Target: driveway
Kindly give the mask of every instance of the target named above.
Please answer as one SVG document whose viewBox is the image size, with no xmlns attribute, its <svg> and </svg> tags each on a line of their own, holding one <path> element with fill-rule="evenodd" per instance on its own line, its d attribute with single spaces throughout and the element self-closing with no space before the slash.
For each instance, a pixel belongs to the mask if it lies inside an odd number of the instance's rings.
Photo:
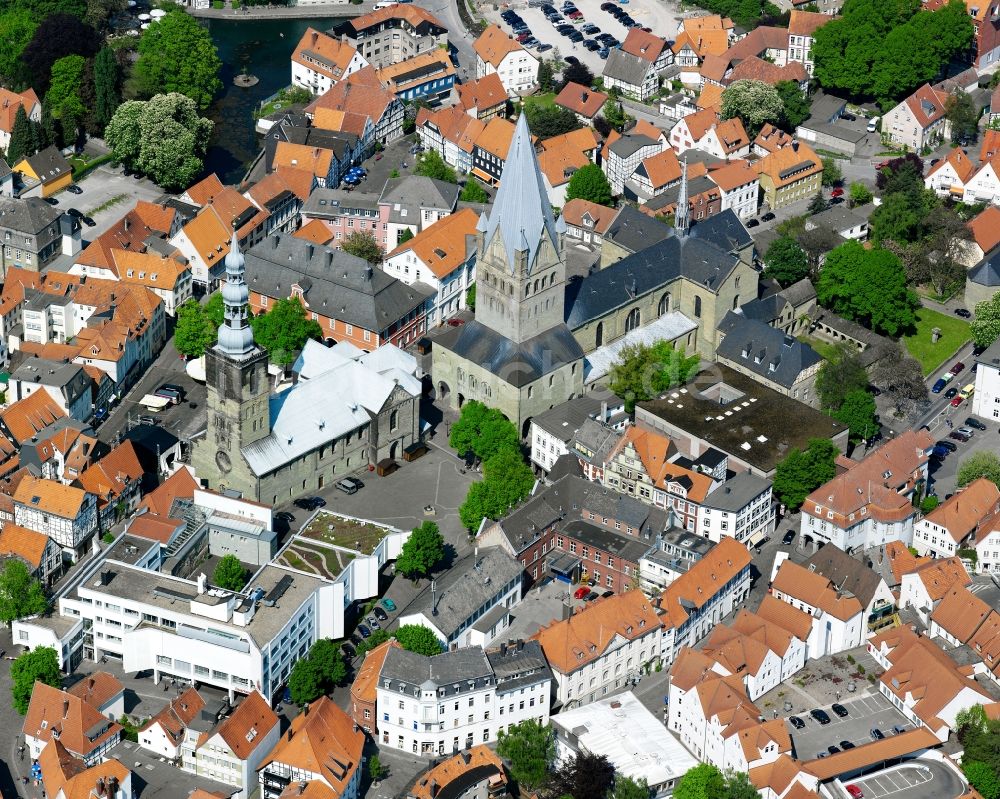
<svg viewBox="0 0 1000 799">
<path fill-rule="evenodd" d="M 922 759 L 886 769 L 861 779 L 846 781 L 861 789 L 865 799 L 885 799 L 898 796 L 908 799 L 954 799 L 965 794 L 965 788 L 961 780 L 953 770 L 944 764 L 935 760 Z M 841 795 L 847 796 L 846 792 Z"/>
<path fill-rule="evenodd" d="M 91 241 L 105 231 L 139 200 L 152 201 L 164 195 L 163 190 L 151 181 L 145 178 L 138 180 L 123 175 L 121 168 L 113 169 L 108 163 L 92 171 L 78 184 L 83 191 L 83 195 L 74 195 L 64 192 L 59 195 L 60 208 L 76 207 L 86 215 L 91 216 L 97 224 L 94 228 L 84 227 L 84 239 Z M 108 206 L 111 200 L 119 200 Z"/>
</svg>

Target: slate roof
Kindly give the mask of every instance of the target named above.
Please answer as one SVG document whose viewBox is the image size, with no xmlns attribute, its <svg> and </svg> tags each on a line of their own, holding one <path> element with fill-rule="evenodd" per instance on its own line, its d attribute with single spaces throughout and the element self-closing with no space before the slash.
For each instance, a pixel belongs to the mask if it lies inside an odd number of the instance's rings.
<svg viewBox="0 0 1000 799">
<path fill-rule="evenodd" d="M 523 113 L 518 120 L 500 178 L 500 187 L 486 222 L 485 241 L 488 247 L 497 233 L 501 236 L 511 273 L 516 269 L 515 253 L 526 251 L 528 268 L 530 274 L 543 237 L 547 235 L 555 249 L 559 251 L 557 226 L 553 216 L 526 117 Z"/>
<path fill-rule="evenodd" d="M 646 78 L 647 73 L 652 69 L 652 64 L 644 58 L 628 53 L 623 50 L 616 48 L 611 50 L 603 71 L 603 77 L 610 78 L 635 86 L 642 86 Z"/>
<path fill-rule="evenodd" d="M 460 690 L 470 681 L 480 682 L 492 677 L 492 669 L 484 651 L 481 647 L 476 646 L 456 650 L 429 657 L 400 648 L 392 648 L 387 651 L 380 675 L 380 681 L 390 680 L 392 684 L 390 690 L 412 695 L 412 690 L 428 684 L 439 687 L 456 685 Z"/>
<path fill-rule="evenodd" d="M 387 204 L 391 205 L 389 221 L 394 223 L 413 224 L 420 220 L 419 210 L 426 208 L 445 210 L 453 210 L 456 206 L 460 190 L 458 185 L 421 176 L 412 175 L 404 177 L 388 179 L 378 200 L 378 204 Z M 409 213 L 402 217 L 400 211 L 405 208 Z"/>
<path fill-rule="evenodd" d="M 270 297 L 283 298 L 292 296 L 292 285 L 302 286 L 304 303 L 313 311 L 376 332 L 384 330 L 425 302 L 429 294 L 418 286 L 408 286 L 377 268 L 370 267 L 366 261 L 337 249 L 317 246 L 292 236 L 272 235 L 245 253 L 246 281 L 250 290 Z"/>
<path fill-rule="evenodd" d="M 621 210 L 604 233 L 604 238 L 633 253 L 660 243 L 672 235 L 672 228 L 661 221 L 653 218 L 630 205 L 626 205 Z"/>
<path fill-rule="evenodd" d="M 57 221 L 61 213 L 39 198 L 16 199 L 0 197 L 0 228 L 7 228 L 20 232 L 35 235 Z"/>
<path fill-rule="evenodd" d="M 870 604 L 882 580 L 878 574 L 862 562 L 846 553 L 834 544 L 827 544 L 805 561 L 804 566 L 828 579 L 840 589 L 848 591 L 858 598 L 865 609 Z"/>
<path fill-rule="evenodd" d="M 975 266 L 969 270 L 967 277 L 968 281 L 980 285 L 991 287 L 1000 287 L 1000 246 L 988 254 Z"/>
<path fill-rule="evenodd" d="M 615 140 L 610 146 L 609 150 L 620 158 L 626 159 L 642 148 L 647 147 L 659 147 L 659 143 L 647 136 L 642 134 L 627 134 Z"/>
<path fill-rule="evenodd" d="M 519 641 L 487 650 L 486 655 L 497 681 L 498 693 L 508 693 L 547 678 L 551 679 L 551 671 L 546 661 L 540 644 L 536 641 Z"/>
<path fill-rule="evenodd" d="M 522 387 L 563 366 L 583 358 L 583 350 L 566 326 L 559 325 L 519 344 L 475 320 L 456 328 L 450 328 L 435 341 L 435 346 L 445 347 L 460 357 L 480 365 L 515 387 Z"/>
<path fill-rule="evenodd" d="M 790 389 L 798 379 L 801 373 L 819 363 L 822 359 L 809 345 L 805 344 L 762 321 L 747 318 L 737 312 L 728 312 L 718 328 L 726 335 L 717 348 L 717 356 L 742 366 L 763 378 Z"/>
<path fill-rule="evenodd" d="M 738 258 L 708 242 L 692 236 L 679 237 L 670 236 L 603 269 L 571 283 L 567 292 L 566 305 L 566 323 L 572 329 L 578 329 L 589 322 L 633 301 L 636 297 L 652 291 L 674 279 L 682 276 L 712 290 L 716 290 L 739 262 Z M 671 232 L 667 226 L 657 223 Z"/>
<path fill-rule="evenodd" d="M 577 431 L 585 421 L 600 413 L 603 401 L 610 408 L 623 406 L 623 401 L 613 394 L 605 395 L 592 394 L 571 399 L 533 417 L 532 422 L 545 431 L 567 443 L 575 437 Z"/>
<path fill-rule="evenodd" d="M 771 485 L 771 481 L 757 476 L 748 471 L 744 471 L 739 473 L 708 494 L 702 501 L 701 505 L 709 508 L 735 512 L 741 510 L 753 499 L 765 491 Z"/>
</svg>

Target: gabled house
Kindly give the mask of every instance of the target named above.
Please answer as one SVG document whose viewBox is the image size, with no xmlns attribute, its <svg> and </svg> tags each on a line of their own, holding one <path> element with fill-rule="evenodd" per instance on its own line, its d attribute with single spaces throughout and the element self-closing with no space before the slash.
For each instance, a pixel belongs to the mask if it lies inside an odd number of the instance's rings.
<svg viewBox="0 0 1000 799">
<path fill-rule="evenodd" d="M 623 49 L 617 48 L 611 50 L 602 74 L 605 89 L 616 88 L 627 97 L 643 102 L 651 98 L 659 88 L 658 73 L 654 63 L 641 56 L 627 52 Z"/>
<path fill-rule="evenodd" d="M 19 484 L 14 494 L 14 516 L 16 524 L 46 535 L 54 540 L 68 557 L 74 560 L 85 551 L 99 527 L 99 516 L 97 510 L 97 497 L 83 489 L 62 484 L 55 481 L 26 476 Z"/>
<path fill-rule="evenodd" d="M 956 147 L 929 169 L 924 181 L 926 189 L 935 191 L 938 195 L 943 197 L 950 196 L 955 199 L 964 199 L 965 185 L 975 172 L 976 168 L 962 148 Z"/>
<path fill-rule="evenodd" d="M 120 741 L 122 728 L 119 724 L 103 715 L 100 710 L 74 694 L 36 681 L 32 690 L 30 702 L 22 727 L 29 758 L 36 759 L 49 742 L 56 742 L 71 755 L 80 759 L 88 766 L 99 764 Z"/>
<path fill-rule="evenodd" d="M 421 108 L 417 111 L 416 128 L 422 146 L 427 150 L 434 150 L 451 166 L 464 175 L 472 171 L 475 142 L 486 127 L 485 122 L 464 112 L 456 106 L 438 109 Z"/>
<path fill-rule="evenodd" d="M 823 162 L 814 151 L 804 143 L 793 141 L 790 146 L 781 148 L 754 162 L 753 167 L 757 173 L 764 200 L 772 210 L 800 200 L 808 199 L 820 191 L 823 168 Z"/>
<path fill-rule="evenodd" d="M 447 29 L 438 18 L 425 9 L 412 4 L 392 3 L 344 22 L 338 29 L 372 65 L 377 68 L 402 61 L 424 52 L 447 47 Z"/>
<path fill-rule="evenodd" d="M 305 109 L 307 115 L 311 116 L 315 127 L 330 131 L 352 133 L 360 137 L 365 158 L 373 152 L 376 144 L 385 145 L 402 137 L 403 102 L 382 84 L 375 69 L 369 66 L 364 67 L 337 84 L 319 97 Z M 362 128 L 359 121 L 365 121 Z"/>
<path fill-rule="evenodd" d="M 603 234 L 617 215 L 617 210 L 581 199 L 574 199 L 569 201 L 563 206 L 562 214 L 567 226 L 567 235 L 585 244 L 600 246 Z"/>
<path fill-rule="evenodd" d="M 368 62 L 345 37 L 337 38 L 310 28 L 305 31 L 291 56 L 291 81 L 293 86 L 308 89 L 313 95 L 321 95 L 344 78 L 368 65 Z"/>
<path fill-rule="evenodd" d="M 25 528 L 11 522 L 6 522 L 0 530 L 0 561 L 15 558 L 23 562 L 32 576 L 42 582 L 44 586 L 49 586 L 62 573 L 62 552 L 59 546 L 49 537 L 43 533 Z"/>
<path fill-rule="evenodd" d="M 18 109 L 23 107 L 28 120 L 37 124 L 41 121 L 42 105 L 34 90 L 30 88 L 20 93 L 12 91 L 6 88 L 0 87 L 0 150 L 6 152 L 10 144 L 10 139 Z"/>
<path fill-rule="evenodd" d="M 505 118 L 495 117 L 490 120 L 476 137 L 472 152 L 472 175 L 492 187 L 498 186 L 503 168 L 514 137 L 515 125 Z"/>
<path fill-rule="evenodd" d="M 962 561 L 957 556 L 934 560 L 923 558 L 916 560 L 913 570 L 902 574 L 899 593 L 899 608 L 912 607 L 917 615 L 925 625 L 929 625 L 930 616 L 949 591 L 956 586 L 968 586 L 972 581 Z"/>
<path fill-rule="evenodd" d="M 812 52 L 812 47 L 815 31 L 836 17 L 823 13 L 797 10 L 793 9 L 790 13 L 788 32 L 788 62 L 800 62 L 804 65 L 809 76 L 813 76 L 814 64 Z"/>
<path fill-rule="evenodd" d="M 600 143 L 597 135 L 592 128 L 587 127 L 543 140 L 539 143 L 540 150 L 537 157 L 549 201 L 553 207 L 560 208 L 564 205 L 569 182 L 575 172 L 597 160 Z"/>
<path fill-rule="evenodd" d="M 926 83 L 884 115 L 882 122 L 883 137 L 892 143 L 918 153 L 926 147 L 935 145 L 949 135 L 950 126 L 945 116 L 945 106 L 948 95 Z"/>
<path fill-rule="evenodd" d="M 88 762 L 84 759 L 74 756 L 60 740 L 52 740 L 43 750 L 38 759 L 44 794 L 52 799 L 129 799 L 134 796 L 131 771 L 118 760 L 110 757 L 100 762 Z"/>
<path fill-rule="evenodd" d="M 13 171 L 19 174 L 22 185 L 18 197 L 49 197 L 73 184 L 73 170 L 69 162 L 55 146 L 50 146 L 33 155 L 23 158 L 12 166 Z"/>
<path fill-rule="evenodd" d="M 555 105 L 573 112 L 584 125 L 591 125 L 594 119 L 602 110 L 608 99 L 608 95 L 577 83 L 567 82 L 556 97 L 554 101 Z"/>
<path fill-rule="evenodd" d="M 530 90 L 537 82 L 539 59 L 534 56 L 510 35 L 494 24 L 486 28 L 473 44 L 473 48 L 476 54 L 476 78 L 481 79 L 492 73 L 498 74 L 503 85 L 509 96 L 516 96 Z"/>
<path fill-rule="evenodd" d="M 663 71 L 674 62 L 674 55 L 667 41 L 660 37 L 636 27 L 631 27 L 621 45 L 621 49 L 625 52 L 649 62 L 654 70 L 658 73 Z"/>
<path fill-rule="evenodd" d="M 993 482 L 984 478 L 979 478 L 952 495 L 923 518 L 916 523 L 913 536 L 913 546 L 919 556 L 930 555 L 936 558 L 947 558 L 957 554 L 959 549 L 972 548 L 980 531 L 995 523 L 994 518 L 1000 510 L 1000 491 Z"/>
<path fill-rule="evenodd" d="M 449 96 L 456 79 L 456 71 L 450 55 L 445 49 L 436 49 L 410 57 L 406 60 L 384 66 L 376 70 L 379 82 L 399 99 L 408 102 L 420 100 L 432 106 L 439 104 Z"/>
<path fill-rule="evenodd" d="M 458 94 L 458 104 L 466 114 L 476 119 L 483 120 L 488 120 L 496 116 L 506 116 L 506 107 L 509 99 L 507 92 L 498 74 L 494 72 L 474 81 L 460 84 L 456 87 Z"/>
<path fill-rule="evenodd" d="M 191 723 L 199 714 L 206 704 L 199 692 L 192 687 L 186 689 L 178 696 L 168 701 L 167 705 L 149 719 L 138 731 L 138 743 L 140 747 L 170 760 L 180 761 L 186 731 Z"/>
<path fill-rule="evenodd" d="M 700 150 L 720 159 L 739 158 L 750 154 L 750 142 L 742 123 L 738 118 L 721 120 L 714 109 L 708 108 L 691 114 L 681 119 L 670 131 L 670 143 L 675 152 L 680 154 L 690 149 Z"/>
</svg>

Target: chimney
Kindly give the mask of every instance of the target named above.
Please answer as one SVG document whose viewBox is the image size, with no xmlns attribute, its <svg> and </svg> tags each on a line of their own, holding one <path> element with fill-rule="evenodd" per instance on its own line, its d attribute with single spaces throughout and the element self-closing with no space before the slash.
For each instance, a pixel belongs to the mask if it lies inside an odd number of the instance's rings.
<svg viewBox="0 0 1000 799">
<path fill-rule="evenodd" d="M 63 699 L 63 720 L 68 716 L 70 704 L 68 699 Z"/>
<path fill-rule="evenodd" d="M 799 147 L 799 142 L 797 139 L 793 139 L 791 143 L 794 152 L 797 152 Z"/>
<path fill-rule="evenodd" d="M 602 401 L 601 406 L 601 412 L 600 421 L 603 422 L 607 421 L 608 415 L 608 405 L 607 401 Z"/>
<path fill-rule="evenodd" d="M 314 31 L 313 30 L 311 37 L 311 45 L 316 45 L 316 44 L 318 40 L 318 32 Z"/>
<path fill-rule="evenodd" d="M 197 591 L 199 595 L 205 593 L 206 589 L 207 581 L 207 577 L 204 573 L 200 573 L 197 578 Z"/>
</svg>

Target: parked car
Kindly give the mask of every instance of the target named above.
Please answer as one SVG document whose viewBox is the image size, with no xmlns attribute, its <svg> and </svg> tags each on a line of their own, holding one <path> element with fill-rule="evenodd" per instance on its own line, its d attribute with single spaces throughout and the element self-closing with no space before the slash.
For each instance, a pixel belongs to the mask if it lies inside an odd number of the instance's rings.
<svg viewBox="0 0 1000 799">
<path fill-rule="evenodd" d="M 845 751 L 855 748 L 855 744 L 846 740 L 844 740 L 839 743 L 841 749 Z"/>
<path fill-rule="evenodd" d="M 537 46 L 537 52 L 546 52 L 552 49 L 552 45 L 547 43 L 543 43 Z"/>
<path fill-rule="evenodd" d="M 370 615 L 366 618 L 367 625 L 374 630 L 380 629 L 380 625 L 377 619 L 374 616 Z"/>
<path fill-rule="evenodd" d="M 574 592 L 574 598 L 580 600 L 585 599 L 590 592 L 590 588 L 587 586 L 582 586 Z"/>
<path fill-rule="evenodd" d="M 955 376 L 962 372 L 965 368 L 964 363 L 959 361 L 954 364 L 949 371 L 954 376 Z"/>
<path fill-rule="evenodd" d="M 335 487 L 339 490 L 350 495 L 355 493 L 364 487 L 362 482 L 354 478 L 346 477 L 337 481 Z"/>
<path fill-rule="evenodd" d="M 848 716 L 849 714 L 848 710 L 842 705 L 838 703 L 831 704 L 831 710 L 839 717 L 843 718 Z"/>
<path fill-rule="evenodd" d="M 975 384 L 971 383 L 965 385 L 958 394 L 964 399 L 968 399 L 974 394 L 975 390 Z"/>
<path fill-rule="evenodd" d="M 357 630 L 361 635 L 365 640 L 371 636 L 371 631 L 368 627 L 363 624 L 359 624 L 357 627 Z"/>
<path fill-rule="evenodd" d="M 48 204 L 53 206 L 58 205 L 58 201 L 56 198 L 52 197 L 47 197 L 43 198 L 44 202 L 48 203 Z"/>
<path fill-rule="evenodd" d="M 576 43 L 582 42 L 584 38 L 582 34 L 578 31 L 574 30 L 571 33 L 568 38 L 573 42 Z M 568 56 L 565 60 L 569 63 L 574 63 L 568 59 L 572 58 L 578 62 L 577 58 L 573 56 Z"/>
<path fill-rule="evenodd" d="M 987 430 L 987 426 L 983 423 L 977 419 L 973 417 L 968 417 L 964 422 L 965 426 L 971 427 L 981 431 Z"/>
<path fill-rule="evenodd" d="M 345 642 L 341 645 L 341 649 L 346 656 L 353 659 L 356 655 L 356 650 L 349 642 Z"/>
<path fill-rule="evenodd" d="M 822 725 L 830 724 L 831 720 L 828 714 L 823 709 L 814 709 L 810 711 L 810 715 L 818 722 Z"/>
<path fill-rule="evenodd" d="M 849 784 L 845 786 L 845 789 L 852 798 L 853 799 L 863 799 L 864 794 L 861 789 L 857 785 L 853 784 Z"/>
<path fill-rule="evenodd" d="M 944 447 L 936 446 L 931 450 L 931 457 L 941 460 L 945 459 L 952 451 Z"/>
<path fill-rule="evenodd" d="M 946 399 L 951 399 L 957 396 L 959 389 L 956 387 L 952 387 L 947 390 L 944 395 Z"/>
<path fill-rule="evenodd" d="M 775 219 L 775 214 L 771 212 L 767 212 L 761 217 L 763 221 L 771 221 Z"/>
<path fill-rule="evenodd" d="M 788 720 L 793 727 L 797 729 L 802 729 L 805 727 L 805 723 L 802 719 L 797 716 L 790 716 Z"/>
<path fill-rule="evenodd" d="M 76 184 L 72 184 L 65 189 L 71 193 L 77 195 L 81 195 L 83 192 L 82 188 Z"/>
<path fill-rule="evenodd" d="M 965 319 L 971 318 L 972 315 L 970 311 L 964 308 L 958 308 L 954 311 L 956 315 L 962 318 L 967 318 Z"/>
<path fill-rule="evenodd" d="M 583 41 L 583 45 L 588 51 L 595 52 L 599 51 L 601 49 L 601 45 L 591 39 Z"/>
<path fill-rule="evenodd" d="M 906 731 L 907 730 L 903 727 L 899 725 L 894 725 L 893 728 L 893 734 L 896 735 L 900 734 Z"/>
<path fill-rule="evenodd" d="M 145 415 L 137 416 L 137 420 L 139 424 L 153 425 L 154 426 L 159 424 L 159 420 L 153 416 Z"/>
<path fill-rule="evenodd" d="M 373 613 L 378 620 L 384 621 L 388 620 L 388 615 L 383 608 L 376 605 L 373 609 Z"/>
<path fill-rule="evenodd" d="M 879 728 L 871 728 L 870 734 L 873 740 L 880 740 L 884 739 L 884 735 Z"/>
<path fill-rule="evenodd" d="M 394 612 L 396 609 L 396 605 L 393 600 L 384 597 L 381 601 L 381 605 L 390 612 Z"/>
<path fill-rule="evenodd" d="M 744 225 L 748 228 L 756 227 L 760 224 L 759 220 L 755 219 L 751 219 Z"/>
<path fill-rule="evenodd" d="M 970 438 L 974 436 L 974 431 L 965 426 L 958 428 L 957 432 L 964 434 L 970 437 Z"/>
<path fill-rule="evenodd" d="M 948 449 L 953 452 L 957 450 L 957 445 L 950 441 L 943 439 L 936 442 L 935 446 L 939 447 L 943 447 Z"/>
<path fill-rule="evenodd" d="M 89 227 L 95 227 L 96 223 L 90 216 L 85 216 L 80 220 Z"/>
<path fill-rule="evenodd" d="M 960 394 L 954 397 L 953 398 L 950 403 L 950 407 L 957 407 L 961 405 L 965 398 Z"/>
<path fill-rule="evenodd" d="M 782 539 L 782 544 L 786 545 L 790 545 L 793 541 L 795 537 L 795 531 L 789 529 L 784 535 Z"/>
<path fill-rule="evenodd" d="M 844 189 L 840 187 L 836 187 L 831 192 L 831 197 L 840 197 L 844 195 Z"/>
<path fill-rule="evenodd" d="M 945 387 L 948 381 L 942 377 L 937 380 L 932 387 L 931 390 L 932 393 L 940 393 Z"/>
<path fill-rule="evenodd" d="M 834 745 L 830 745 L 826 748 L 829 754 L 835 754 L 840 752 L 842 750 L 838 746 Z"/>
<path fill-rule="evenodd" d="M 958 430 L 954 430 L 949 434 L 949 438 L 965 443 L 971 439 L 971 436 L 963 433 Z"/>
<path fill-rule="evenodd" d="M 607 60 L 610 54 L 609 49 L 605 47 L 600 49 L 598 53 L 599 57 L 603 60 Z"/>
<path fill-rule="evenodd" d="M 80 220 L 85 215 L 78 209 L 74 208 L 70 208 L 66 210 L 70 216 Z"/>
<path fill-rule="evenodd" d="M 326 501 L 321 497 L 313 496 L 311 497 L 305 497 L 297 499 L 293 503 L 295 506 L 305 510 L 312 511 L 317 509 L 326 505 Z"/>
<path fill-rule="evenodd" d="M 585 601 L 591 602 L 599 598 L 600 595 L 595 591 L 591 590 L 585 598 Z"/>
<path fill-rule="evenodd" d="M 573 65 L 579 65 L 580 63 L 579 59 L 574 56 L 570 55 L 565 57 L 566 63 Z M 570 38 L 573 39 L 575 38 L 574 34 L 582 39 L 583 37 L 577 31 L 573 31 Z"/>
</svg>

